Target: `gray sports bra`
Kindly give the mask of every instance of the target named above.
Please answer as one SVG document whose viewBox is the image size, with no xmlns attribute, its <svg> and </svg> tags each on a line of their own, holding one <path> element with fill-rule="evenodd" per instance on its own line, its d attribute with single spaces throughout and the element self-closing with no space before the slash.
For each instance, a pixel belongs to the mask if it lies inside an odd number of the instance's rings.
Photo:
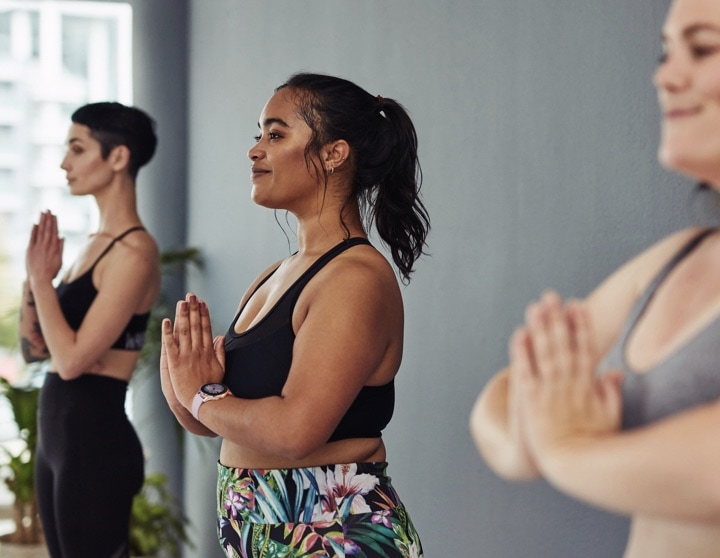
<svg viewBox="0 0 720 558">
<path fill-rule="evenodd" d="M 639 427 L 702 404 L 720 399 L 720 315 L 696 335 L 652 369 L 642 373 L 635 372 L 624 359 L 628 339 L 661 284 L 677 264 L 697 247 L 706 236 L 715 231 L 711 230 L 703 231 L 682 248 L 666 265 L 654 279 L 632 308 L 620 337 L 601 364 L 600 370 L 607 369 L 622 370 L 624 374 L 622 428 L 627 429 Z"/>
</svg>

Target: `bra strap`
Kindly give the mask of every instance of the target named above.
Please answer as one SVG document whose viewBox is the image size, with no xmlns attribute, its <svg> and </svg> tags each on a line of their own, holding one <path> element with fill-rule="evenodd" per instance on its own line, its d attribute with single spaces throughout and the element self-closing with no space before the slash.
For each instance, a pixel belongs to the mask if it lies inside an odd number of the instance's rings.
<svg viewBox="0 0 720 558">
<path fill-rule="evenodd" d="M 651 285 L 647 292 L 654 293 L 660 285 L 677 265 L 688 255 L 708 236 L 718 229 L 712 228 L 708 228 L 701 231 L 693 237 L 671 258 L 657 275 Z"/>
<path fill-rule="evenodd" d="M 360 237 L 350 237 L 336 245 L 317 259 L 297 280 L 286 292 L 290 300 L 296 301 L 300 293 L 311 279 L 334 258 L 351 247 L 362 244 L 367 245 L 371 245 L 368 239 Z"/>
<path fill-rule="evenodd" d="M 101 259 L 107 254 L 117 241 L 121 240 L 130 233 L 135 231 L 142 230 L 146 229 L 142 226 L 135 226 L 125 231 L 118 236 L 114 238 L 111 242 L 100 255 L 95 261 L 92 267 L 94 268 Z"/>
</svg>

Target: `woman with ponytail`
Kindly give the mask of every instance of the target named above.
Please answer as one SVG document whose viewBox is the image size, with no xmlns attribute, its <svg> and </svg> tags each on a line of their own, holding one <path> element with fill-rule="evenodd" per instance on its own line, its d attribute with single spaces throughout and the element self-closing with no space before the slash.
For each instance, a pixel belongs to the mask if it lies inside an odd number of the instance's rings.
<svg viewBox="0 0 720 558">
<path fill-rule="evenodd" d="M 401 364 L 403 341 L 403 305 L 397 278 L 386 258 L 368 241 L 368 231 L 373 225 L 391 254 L 402 281 L 407 283 L 425 246 L 430 220 L 419 196 L 420 182 L 416 132 L 407 112 L 395 100 L 372 95 L 347 80 L 318 74 L 296 74 L 277 89 L 262 111 L 256 143 L 250 150 L 254 202 L 265 207 L 290 211 L 297 219 L 298 252 L 264 270 L 242 297 L 238 311 L 225 336 L 212 339 L 208 306 L 192 293 L 177 305 L 174 327 L 169 319 L 163 323 L 162 388 L 173 412 L 184 427 L 194 434 L 223 437 L 218 469 L 217 508 L 219 542 L 228 556 L 332 556 L 401 557 L 422 556 L 421 542 L 387 474 L 386 450 L 381 434 L 391 418 L 394 404 L 394 378 Z"/>
</svg>

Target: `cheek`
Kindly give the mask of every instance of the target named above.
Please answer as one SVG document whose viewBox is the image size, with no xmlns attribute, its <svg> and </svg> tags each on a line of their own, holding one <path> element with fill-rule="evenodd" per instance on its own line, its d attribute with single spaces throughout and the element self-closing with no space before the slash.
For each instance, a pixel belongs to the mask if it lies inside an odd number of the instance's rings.
<svg viewBox="0 0 720 558">
<path fill-rule="evenodd" d="M 702 79 L 698 79 L 697 85 L 698 89 L 707 99 L 720 103 L 720 64 L 715 64 L 714 67 L 703 75 Z"/>
</svg>

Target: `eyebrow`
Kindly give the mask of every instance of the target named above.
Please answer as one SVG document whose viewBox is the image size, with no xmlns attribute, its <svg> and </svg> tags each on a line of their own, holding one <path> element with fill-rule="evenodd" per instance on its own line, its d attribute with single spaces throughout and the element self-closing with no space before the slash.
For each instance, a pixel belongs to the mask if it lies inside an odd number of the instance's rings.
<svg viewBox="0 0 720 558">
<path fill-rule="evenodd" d="M 700 32 L 706 31 L 715 33 L 720 35 L 720 29 L 716 26 L 708 24 L 697 24 L 691 26 L 684 30 L 683 35 L 684 37 L 688 38 Z"/>
<path fill-rule="evenodd" d="M 273 124 L 277 124 L 286 128 L 291 128 L 291 126 L 285 122 L 285 121 L 280 118 L 267 118 L 263 123 L 262 127 L 259 121 L 258 124 L 258 128 L 264 127 L 268 127 Z"/>
<path fill-rule="evenodd" d="M 68 145 L 75 143 L 82 143 L 82 139 L 77 137 L 73 137 L 68 139 L 67 142 Z"/>
<path fill-rule="evenodd" d="M 709 24 L 697 23 L 690 26 L 683 30 L 682 34 L 683 38 L 687 39 L 692 38 L 699 33 L 704 32 L 709 32 L 717 34 L 720 34 L 720 27 L 713 25 Z M 661 35 L 661 40 L 666 41 L 668 36 L 663 32 Z"/>
</svg>

